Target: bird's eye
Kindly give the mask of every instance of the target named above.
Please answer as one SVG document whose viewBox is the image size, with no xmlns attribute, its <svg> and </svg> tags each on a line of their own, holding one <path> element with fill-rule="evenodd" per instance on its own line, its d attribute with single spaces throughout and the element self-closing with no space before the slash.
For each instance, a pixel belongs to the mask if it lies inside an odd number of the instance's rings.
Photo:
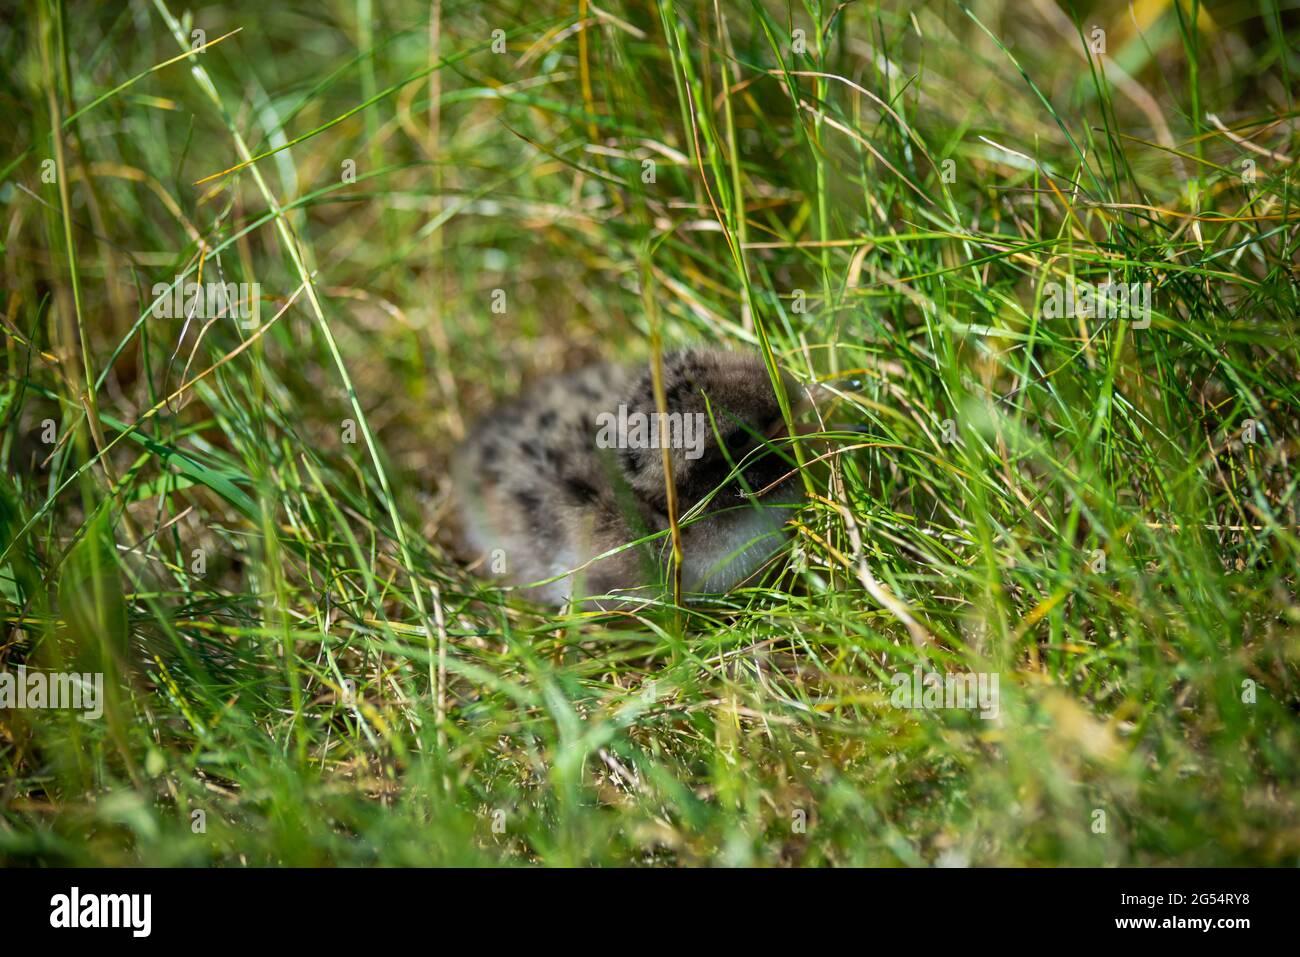
<svg viewBox="0 0 1300 957">
<path fill-rule="evenodd" d="M 777 438 L 785 434 L 785 420 L 779 413 L 771 419 L 763 430 L 762 434 L 769 439 Z"/>
</svg>

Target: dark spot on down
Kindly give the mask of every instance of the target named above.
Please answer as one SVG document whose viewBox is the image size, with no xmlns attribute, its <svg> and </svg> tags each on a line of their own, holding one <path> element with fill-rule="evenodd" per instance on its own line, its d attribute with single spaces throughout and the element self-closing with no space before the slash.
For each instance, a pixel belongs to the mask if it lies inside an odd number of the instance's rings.
<svg viewBox="0 0 1300 957">
<path fill-rule="evenodd" d="M 644 463 L 640 455 L 634 450 L 627 449 L 622 452 L 623 463 L 625 468 L 630 475 L 637 475 L 644 469 Z"/>
<path fill-rule="evenodd" d="M 566 493 L 576 504 L 587 504 L 595 501 L 599 494 L 595 488 L 583 479 L 577 476 L 568 476 L 563 479 L 563 485 Z"/>
</svg>

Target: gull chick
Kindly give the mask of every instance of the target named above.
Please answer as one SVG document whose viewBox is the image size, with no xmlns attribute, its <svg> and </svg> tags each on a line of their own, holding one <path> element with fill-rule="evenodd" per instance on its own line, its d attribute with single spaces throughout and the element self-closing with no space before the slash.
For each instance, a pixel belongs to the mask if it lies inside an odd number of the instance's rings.
<svg viewBox="0 0 1300 957">
<path fill-rule="evenodd" d="M 476 569 L 518 587 L 532 599 L 555 605 L 590 597 L 599 608 L 665 595 L 670 539 L 664 532 L 670 525 L 662 448 L 668 449 L 681 533 L 683 591 L 696 594 L 725 592 L 751 576 L 779 550 L 787 538 L 782 526 L 802 502 L 802 486 L 788 449 L 786 426 L 766 368 L 759 357 L 722 350 L 671 352 L 661 363 L 667 414 L 657 412 L 651 367 L 602 364 L 544 381 L 523 396 L 496 409 L 476 426 L 455 457 L 452 494 L 459 551 Z M 781 373 L 787 395 L 795 406 L 803 394 L 791 376 Z"/>
</svg>

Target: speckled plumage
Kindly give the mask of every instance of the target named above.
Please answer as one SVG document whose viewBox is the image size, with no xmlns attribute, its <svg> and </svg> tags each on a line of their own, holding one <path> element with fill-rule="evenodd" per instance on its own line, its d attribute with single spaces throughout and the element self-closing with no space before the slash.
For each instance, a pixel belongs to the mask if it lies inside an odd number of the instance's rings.
<svg viewBox="0 0 1300 957">
<path fill-rule="evenodd" d="M 496 409 L 479 423 L 457 453 L 453 470 L 453 492 L 460 550 L 479 570 L 514 585 L 528 585 L 561 575 L 556 581 L 523 590 L 532 599 L 560 605 L 577 589 L 580 597 L 618 595 L 621 600 L 662 596 L 669 548 L 667 536 L 598 559 L 603 553 L 669 527 L 661 447 L 601 448 L 597 441 L 601 413 L 617 416 L 620 407 L 649 416 L 656 411 L 650 366 L 603 364 L 544 381 L 523 396 Z M 702 445 L 669 448 L 682 528 L 684 590 L 691 593 L 726 591 L 753 574 L 786 540 L 782 526 L 801 500 L 801 487 L 783 442 L 784 424 L 767 371 L 757 356 L 720 351 L 689 351 L 664 356 L 663 373 L 668 412 L 685 416 L 705 412 Z M 731 470 L 707 416 L 710 408 L 718 431 L 745 480 L 735 477 L 695 513 L 691 511 L 725 482 Z M 794 380 L 782 374 L 788 396 L 796 403 L 802 394 Z"/>
</svg>

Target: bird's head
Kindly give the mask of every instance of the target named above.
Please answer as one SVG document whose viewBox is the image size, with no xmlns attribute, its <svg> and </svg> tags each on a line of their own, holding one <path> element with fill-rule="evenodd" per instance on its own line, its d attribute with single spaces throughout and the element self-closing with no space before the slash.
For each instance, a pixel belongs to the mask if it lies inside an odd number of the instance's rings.
<svg viewBox="0 0 1300 957">
<path fill-rule="evenodd" d="M 667 416 L 658 416 L 652 368 L 635 377 L 626 403 L 629 432 L 621 443 L 620 465 L 627 483 L 638 496 L 662 509 L 666 499 L 662 445 L 667 444 L 680 513 L 689 509 L 715 489 L 722 489 L 715 501 L 735 506 L 737 498 L 765 492 L 795 468 L 787 445 L 788 432 L 768 370 L 759 356 L 718 350 L 671 353 L 663 357 L 662 372 Z M 782 383 L 793 411 L 803 406 L 804 393 L 793 377 L 781 372 Z M 633 428 L 644 423 L 652 427 L 646 441 L 638 441 Z"/>
</svg>

